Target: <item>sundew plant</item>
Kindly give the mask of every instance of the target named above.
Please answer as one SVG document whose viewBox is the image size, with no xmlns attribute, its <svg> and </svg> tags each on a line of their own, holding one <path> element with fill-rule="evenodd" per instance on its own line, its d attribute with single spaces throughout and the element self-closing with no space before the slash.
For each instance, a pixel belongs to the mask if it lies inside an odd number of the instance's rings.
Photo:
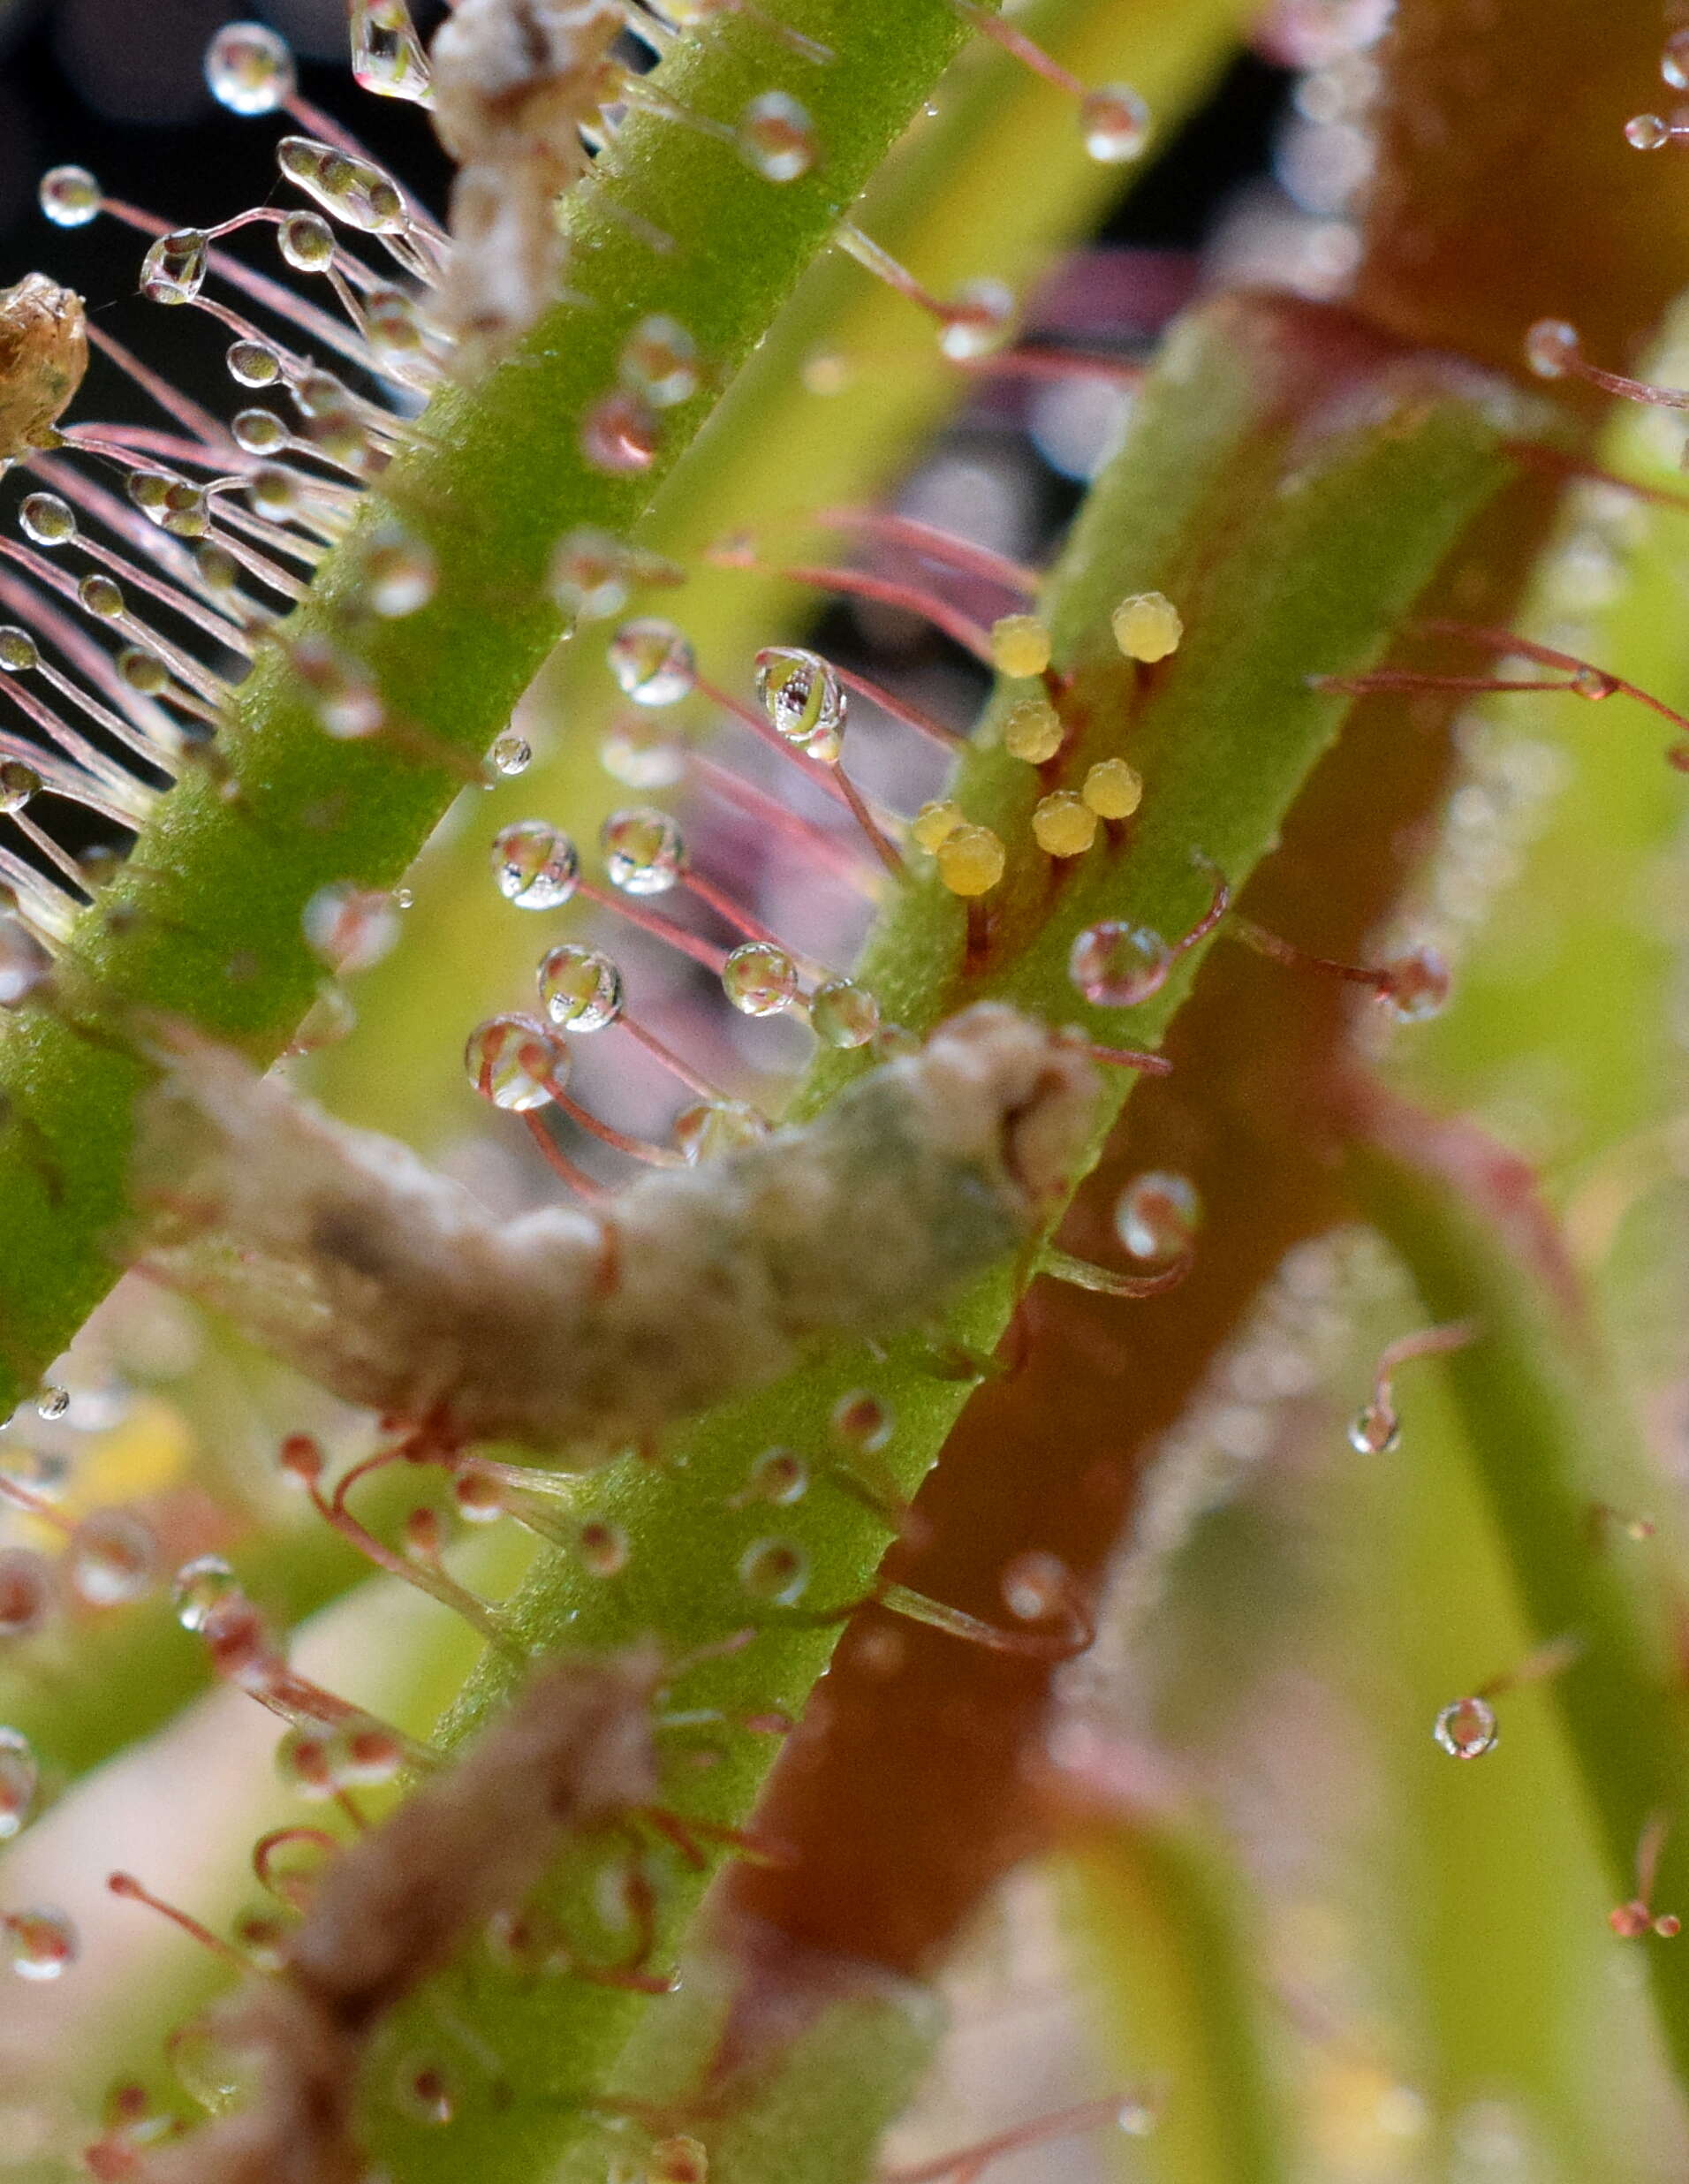
<svg viewBox="0 0 1689 2184">
<path fill-rule="evenodd" d="M 1673 0 L 349 0 L 338 82 L 262 19 L 213 27 L 204 83 L 274 163 L 244 200 L 216 163 L 161 158 L 169 203 L 129 202 L 83 142 L 52 144 L 26 254 L 0 267 L 0 2173 L 34 2184 L 1655 2184 L 1689 2162 L 1689 1577 L 1685 1557 L 1689 702 L 1689 9 Z M 1185 254 L 1094 241 L 1134 184 L 1173 190 L 1185 126 L 1230 65 L 1270 62 L 1291 87 L 1275 159 Z"/>
</svg>

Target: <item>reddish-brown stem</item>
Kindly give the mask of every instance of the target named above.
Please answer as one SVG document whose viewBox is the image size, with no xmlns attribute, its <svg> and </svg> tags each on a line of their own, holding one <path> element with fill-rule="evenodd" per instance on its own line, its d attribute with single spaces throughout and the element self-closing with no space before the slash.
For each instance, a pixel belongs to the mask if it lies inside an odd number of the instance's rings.
<svg viewBox="0 0 1689 2184">
<path fill-rule="evenodd" d="M 923 557 L 979 577 L 1027 597 L 1036 597 L 1044 581 L 1040 572 L 928 523 L 890 512 L 867 508 L 835 507 L 818 511 L 812 520 L 820 527 L 845 530 L 907 549 Z"/>
<path fill-rule="evenodd" d="M 1102 379 L 1129 391 L 1141 385 L 1145 376 L 1144 368 L 1108 354 L 1056 347 L 1021 346 L 963 360 L 963 368 L 980 377 L 1050 382 L 1076 377 Z"/>
<path fill-rule="evenodd" d="M 853 671 L 835 664 L 833 671 L 843 685 L 876 705 L 891 717 L 910 727 L 953 756 L 968 747 L 969 739 L 906 699 Z"/>
<path fill-rule="evenodd" d="M 529 1110 L 521 1116 L 531 1139 L 548 1165 L 568 1187 L 589 1205 L 606 1202 L 612 1194 L 574 1164 L 554 1141 L 540 1112 Z"/>
<path fill-rule="evenodd" d="M 719 976 L 725 964 L 728 952 L 693 934 L 617 892 L 581 879 L 575 890 L 579 898 L 614 913 L 648 934 L 678 950 Z"/>
<path fill-rule="evenodd" d="M 1058 2137 L 1117 2124 L 1123 2103 L 1117 2098 L 1090 2101 L 1014 2127 L 957 2151 L 920 2164 L 881 2169 L 878 2184 L 970 2184 L 991 2162 L 1009 2153 Z"/>
<path fill-rule="evenodd" d="M 694 682 L 699 694 L 723 709 L 788 759 L 796 761 L 815 782 L 845 806 L 882 861 L 890 861 L 890 870 L 899 871 L 902 862 L 882 830 L 878 822 L 841 766 L 810 760 L 778 732 L 764 714 L 699 676 Z"/>
<path fill-rule="evenodd" d="M 244 1971 L 251 1968 L 247 1957 L 196 1918 L 148 1890 L 137 1877 L 122 1870 L 109 1874 L 106 1884 L 110 1893 L 124 1900 L 140 1903 L 163 1915 L 216 1956 Z"/>
<path fill-rule="evenodd" d="M 688 1063 L 683 1057 L 636 1020 L 625 1013 L 617 1020 L 617 1028 L 634 1040 L 666 1070 L 701 1100 L 718 1101 L 723 1096 L 719 1089 Z"/>
</svg>

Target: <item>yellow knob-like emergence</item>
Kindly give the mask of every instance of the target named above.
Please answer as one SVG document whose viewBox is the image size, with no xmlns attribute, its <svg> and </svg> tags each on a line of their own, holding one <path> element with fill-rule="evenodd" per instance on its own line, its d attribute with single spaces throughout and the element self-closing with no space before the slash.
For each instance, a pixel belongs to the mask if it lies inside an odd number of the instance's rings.
<svg viewBox="0 0 1689 2184">
<path fill-rule="evenodd" d="M 1013 678 L 1026 678 L 1041 675 L 1050 663 L 1052 637 L 1046 625 L 1036 616 L 1023 613 L 1006 616 L 995 622 L 990 632 L 990 648 L 994 665 L 1002 675 Z"/>
<path fill-rule="evenodd" d="M 1062 790 L 1043 797 L 1035 808 L 1032 818 L 1033 831 L 1039 846 L 1054 858 L 1066 858 L 1084 854 L 1094 840 L 1098 826 L 1097 815 L 1077 793 Z"/>
<path fill-rule="evenodd" d="M 964 823 L 965 815 L 958 804 L 947 800 L 925 802 L 920 808 L 911 824 L 911 835 L 919 846 L 931 853 L 936 852 L 942 843 Z"/>
<path fill-rule="evenodd" d="M 1004 721 L 1002 733 L 1005 749 L 1014 757 L 1034 764 L 1041 764 L 1055 755 L 1062 744 L 1064 730 L 1057 710 L 1043 699 L 1027 698 L 1014 704 Z"/>
<path fill-rule="evenodd" d="M 1116 758 L 1097 762 L 1089 769 L 1080 792 L 1083 800 L 1090 810 L 1104 820 L 1122 820 L 1134 814 L 1142 800 L 1143 779 L 1125 759 Z"/>
<path fill-rule="evenodd" d="M 945 886 L 958 897 L 972 898 L 985 894 L 1001 880 L 1006 865 L 1006 850 L 1000 838 L 989 828 L 966 823 L 947 834 L 935 853 L 939 874 Z"/>
<path fill-rule="evenodd" d="M 1171 655 L 1178 648 L 1183 635 L 1183 621 L 1176 607 L 1162 593 L 1154 591 L 1127 597 L 1115 609 L 1111 619 L 1113 632 L 1121 652 L 1127 657 L 1146 664 L 1154 664 Z"/>
</svg>

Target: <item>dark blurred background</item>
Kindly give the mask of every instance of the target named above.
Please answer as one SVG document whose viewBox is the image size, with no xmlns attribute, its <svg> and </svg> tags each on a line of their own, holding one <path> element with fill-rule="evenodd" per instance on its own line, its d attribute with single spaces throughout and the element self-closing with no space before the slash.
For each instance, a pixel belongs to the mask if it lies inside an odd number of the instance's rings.
<svg viewBox="0 0 1689 2184">
<path fill-rule="evenodd" d="M 0 285 L 38 266 L 80 287 L 117 334 L 147 322 L 133 293 L 140 242 L 109 220 L 68 233 L 49 230 L 35 206 L 34 186 L 45 167 L 69 161 L 92 167 L 108 190 L 179 223 L 204 223 L 275 194 L 274 123 L 244 122 L 216 107 L 205 87 L 200 63 L 209 35 L 235 11 L 220 0 L 0 0 Z M 1287 108 L 1288 74 L 1252 57 L 1234 66 L 1207 110 L 1167 148 L 1107 231 L 1107 241 L 1138 247 L 1190 251 L 1211 233 L 1217 209 L 1250 178 L 1267 171 Z M 296 49 L 305 95 L 351 122 L 378 155 L 392 159 L 418 193 L 439 204 L 447 168 L 418 109 L 360 94 L 345 69 L 345 0 L 272 0 L 250 12 L 284 34 Z M 196 391 L 225 394 L 221 345 L 208 326 L 196 347 L 203 378 Z M 413 13 L 426 35 L 443 11 L 440 0 L 416 0 Z"/>
</svg>

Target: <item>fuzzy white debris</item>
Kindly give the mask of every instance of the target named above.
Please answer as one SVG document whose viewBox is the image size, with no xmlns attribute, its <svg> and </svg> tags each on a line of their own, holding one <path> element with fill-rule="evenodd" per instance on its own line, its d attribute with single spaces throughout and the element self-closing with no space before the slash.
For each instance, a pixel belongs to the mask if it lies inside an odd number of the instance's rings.
<svg viewBox="0 0 1689 2184">
<path fill-rule="evenodd" d="M 628 1187 L 602 1216 L 554 1207 L 501 1223 L 399 1144 L 338 1125 L 223 1049 L 179 1045 L 141 1115 L 136 1200 L 156 1216 L 148 1263 L 344 1398 L 467 1438 L 511 1437 L 591 1461 L 726 1397 L 777 1377 L 821 1335 L 881 1335 L 919 1322 L 956 1287 L 1028 1240 L 1079 1156 L 1094 1115 L 1096 1074 L 1075 1040 L 1000 1005 L 981 1005 L 938 1028 L 923 1050 L 856 1080 L 821 1117 L 692 1170 L 658 1172 Z"/>
<path fill-rule="evenodd" d="M 88 357 L 85 309 L 82 298 L 37 272 L 0 291 L 0 468 L 53 443 L 53 428 L 81 384 Z"/>
<path fill-rule="evenodd" d="M 214 2018 L 216 2039 L 255 2063 L 256 2090 L 244 2107 L 147 2164 L 148 2184 L 352 2184 L 367 2173 L 352 2130 L 360 2069 L 382 2020 L 497 1912 L 518 1907 L 539 1882 L 563 1832 L 623 1816 L 654 1798 L 656 1784 L 651 1701 L 663 1672 L 655 1647 L 647 1645 L 604 1660 L 579 1659 L 545 1672 L 455 1766 L 423 1784 L 385 1824 L 339 1854 L 324 1873 L 278 1974 L 254 1980 Z"/>
<path fill-rule="evenodd" d="M 461 165 L 450 203 L 453 246 L 441 288 L 441 315 L 476 359 L 495 353 L 532 324 L 558 290 L 566 257 L 556 216 L 556 198 L 588 167 L 580 129 L 594 121 L 610 84 L 610 49 L 625 19 L 618 0 L 464 0 L 436 33 L 432 49 L 435 127 L 445 149 Z"/>
</svg>

